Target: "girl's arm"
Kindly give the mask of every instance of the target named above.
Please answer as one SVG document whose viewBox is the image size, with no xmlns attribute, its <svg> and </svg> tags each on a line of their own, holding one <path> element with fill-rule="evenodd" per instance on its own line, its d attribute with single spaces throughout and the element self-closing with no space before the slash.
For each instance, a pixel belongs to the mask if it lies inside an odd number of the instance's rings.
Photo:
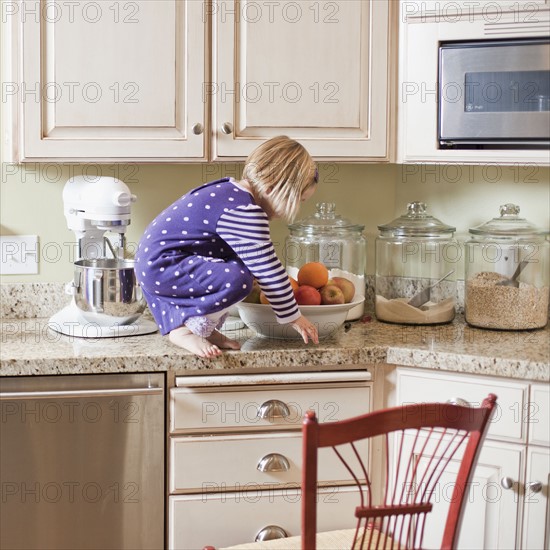
<svg viewBox="0 0 550 550">
<path fill-rule="evenodd" d="M 249 205 L 236 208 L 225 213 L 221 216 L 217 226 L 217 232 L 236 253 L 256 279 L 274 311 L 279 323 L 292 323 L 302 317 L 295 299 L 289 280 L 288 275 L 276 254 L 273 244 L 270 239 L 269 224 L 266 214 L 259 206 Z"/>
</svg>

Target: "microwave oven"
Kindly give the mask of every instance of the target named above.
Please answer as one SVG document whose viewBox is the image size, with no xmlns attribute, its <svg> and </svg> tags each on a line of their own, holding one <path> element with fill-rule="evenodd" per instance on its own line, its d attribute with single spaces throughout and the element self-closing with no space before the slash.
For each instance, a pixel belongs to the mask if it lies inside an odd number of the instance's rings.
<svg viewBox="0 0 550 550">
<path fill-rule="evenodd" d="M 440 148 L 516 148 L 545 149 L 550 145 L 550 38 L 538 39 L 514 39 L 441 43 L 439 51 L 438 122 Z"/>
</svg>

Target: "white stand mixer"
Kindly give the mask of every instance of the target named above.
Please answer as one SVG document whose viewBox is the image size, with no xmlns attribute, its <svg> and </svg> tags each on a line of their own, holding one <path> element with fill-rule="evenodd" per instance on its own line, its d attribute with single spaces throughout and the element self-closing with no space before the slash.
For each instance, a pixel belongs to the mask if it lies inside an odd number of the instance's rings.
<svg viewBox="0 0 550 550">
<path fill-rule="evenodd" d="M 130 223 L 131 205 L 137 198 L 122 181 L 112 177 L 101 177 L 92 181 L 83 176 L 75 176 L 68 180 L 63 190 L 64 213 L 69 227 L 77 236 L 77 246 L 75 266 L 75 280 L 66 285 L 66 292 L 72 296 L 70 304 L 50 318 L 48 325 L 52 330 L 71 336 L 89 338 L 115 337 L 139 335 L 156 332 L 158 328 L 154 322 L 140 317 L 145 305 L 140 289 L 136 284 L 132 260 L 125 260 L 125 232 Z M 115 245 L 104 235 L 109 231 L 118 237 Z"/>
</svg>

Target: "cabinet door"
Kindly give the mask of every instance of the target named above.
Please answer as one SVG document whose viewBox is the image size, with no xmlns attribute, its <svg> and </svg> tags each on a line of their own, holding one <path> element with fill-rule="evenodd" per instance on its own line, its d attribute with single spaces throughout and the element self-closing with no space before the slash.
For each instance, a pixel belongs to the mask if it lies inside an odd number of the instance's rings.
<svg viewBox="0 0 550 550">
<path fill-rule="evenodd" d="M 387 146 L 390 96 L 388 62 L 390 51 L 392 2 L 376 0 L 325 0 L 279 1 L 219 0 L 212 5 L 213 36 L 215 53 L 212 82 L 205 91 L 215 106 L 213 115 L 215 158 L 245 157 L 261 142 L 276 135 L 285 134 L 302 142 L 313 156 L 386 160 L 388 152 Z"/>
<path fill-rule="evenodd" d="M 482 448 L 476 469 L 469 488 L 463 522 L 457 546 L 458 550 L 501 549 L 515 549 L 518 532 L 519 511 L 518 494 L 520 485 L 524 450 L 520 445 L 503 444 L 487 440 Z M 454 479 L 459 467 L 459 462 L 453 459 L 437 484 L 433 499 L 433 509 L 426 519 L 424 542 L 424 548 L 439 548 L 454 484 Z M 418 456 L 418 478 L 422 479 L 422 464 L 428 459 Z M 414 437 L 406 435 L 404 441 L 404 448 L 414 445 Z M 417 443 L 416 448 L 422 448 L 422 443 Z M 506 489 L 507 481 L 511 483 L 511 487 Z M 431 449 L 426 449 L 427 454 Z"/>
<path fill-rule="evenodd" d="M 203 3 L 192 0 L 166 0 L 121 2 L 117 0 L 110 2 L 55 2 L 48 0 L 36 0 L 22 4 L 18 28 L 21 32 L 23 64 L 19 87 L 22 127 L 20 160 L 59 159 L 76 160 L 150 159 L 175 160 L 183 157 L 206 158 L 205 142 L 201 127 L 205 125 L 207 104 L 202 101 L 202 84 L 205 79 L 205 39 L 206 21 L 203 11 Z"/>
<path fill-rule="evenodd" d="M 528 449 L 524 509 L 523 536 L 522 549 L 548 548 L 550 543 L 550 510 L 549 503 L 550 471 L 550 450 L 546 448 L 533 446 Z"/>
</svg>

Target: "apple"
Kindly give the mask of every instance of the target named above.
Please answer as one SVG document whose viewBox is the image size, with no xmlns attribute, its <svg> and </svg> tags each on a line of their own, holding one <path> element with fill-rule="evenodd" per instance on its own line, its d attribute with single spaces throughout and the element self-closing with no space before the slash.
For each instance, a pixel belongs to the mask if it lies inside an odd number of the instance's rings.
<svg viewBox="0 0 550 550">
<path fill-rule="evenodd" d="M 321 295 L 319 291 L 315 288 L 311 286 L 307 285 L 302 285 L 294 290 L 294 294 L 296 301 L 299 305 L 321 305 Z"/>
<path fill-rule="evenodd" d="M 350 280 L 346 278 L 342 277 L 332 277 L 332 284 L 333 284 L 340 288 L 344 295 L 345 303 L 349 303 L 353 300 L 355 293 L 355 287 L 354 283 Z"/>
<path fill-rule="evenodd" d="M 320 292 L 322 305 L 328 305 L 345 304 L 345 297 L 343 291 L 339 287 L 334 284 L 328 284 L 321 288 Z"/>
<path fill-rule="evenodd" d="M 260 302 L 260 294 L 261 290 L 259 284 L 254 278 L 253 283 L 252 289 L 251 291 L 246 298 L 243 299 L 243 302 L 250 303 L 254 303 L 259 304 Z"/>
</svg>

